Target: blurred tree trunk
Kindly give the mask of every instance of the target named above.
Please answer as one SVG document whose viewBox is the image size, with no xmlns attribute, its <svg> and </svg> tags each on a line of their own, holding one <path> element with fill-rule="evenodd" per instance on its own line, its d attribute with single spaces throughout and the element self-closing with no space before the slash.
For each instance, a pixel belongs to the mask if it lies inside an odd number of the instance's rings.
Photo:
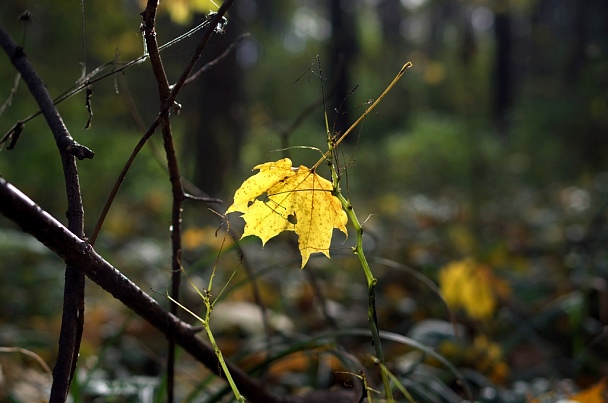
<svg viewBox="0 0 608 403">
<path fill-rule="evenodd" d="M 578 113 L 580 119 L 585 122 L 572 136 L 569 141 L 579 147 L 586 164 L 594 169 L 604 169 L 606 158 L 608 154 L 608 139 L 606 135 L 608 124 L 606 101 L 599 101 L 605 99 L 605 89 L 600 85 L 593 89 L 587 88 L 585 83 L 593 80 L 598 81 L 596 72 L 605 71 L 608 64 L 606 57 L 601 54 L 608 44 L 608 3 L 604 0 L 570 0 L 567 5 L 570 18 L 569 31 L 565 36 L 567 49 L 565 64 L 565 89 L 573 99 L 577 99 L 581 109 Z M 600 65 L 603 56 L 603 67 Z"/>
<path fill-rule="evenodd" d="M 256 2 L 259 15 L 258 21 L 270 32 L 274 34 L 281 35 L 288 29 L 289 24 L 289 20 L 286 16 L 286 11 L 283 9 L 286 8 L 287 2 L 283 4 L 279 4 L 274 0 L 249 0 Z"/>
<path fill-rule="evenodd" d="M 431 5 L 429 18 L 430 26 L 430 39 L 428 49 L 428 54 L 431 59 L 435 59 L 440 58 L 444 45 L 445 38 L 444 37 L 446 28 L 453 20 L 455 5 L 452 0 L 434 0 Z"/>
<path fill-rule="evenodd" d="M 502 1 L 495 10 L 494 27 L 494 35 L 496 46 L 493 71 L 494 91 L 494 117 L 499 133 L 505 138 L 508 134 L 508 123 L 507 114 L 509 109 L 512 105 L 513 91 L 512 68 L 513 64 L 512 51 L 511 17 L 509 11 L 508 1 Z"/>
<path fill-rule="evenodd" d="M 538 83 L 538 80 L 548 81 L 556 71 L 555 66 L 558 65 L 558 52 L 555 51 L 555 44 L 554 40 L 557 36 L 553 30 L 553 23 L 550 17 L 555 7 L 553 0 L 538 0 L 534 8 L 530 18 L 531 32 L 528 39 L 530 41 L 529 46 L 530 57 L 528 63 L 529 66 L 528 77 L 530 81 Z"/>
<path fill-rule="evenodd" d="M 218 64 L 203 74 L 193 85 L 197 95 L 196 104 L 188 107 L 190 113 L 194 112 L 191 120 L 192 124 L 191 153 L 194 159 L 194 166 L 193 183 L 202 190 L 212 196 L 221 196 L 225 180 L 231 170 L 235 169 L 239 161 L 239 154 L 242 141 L 245 131 L 245 108 L 243 102 L 244 93 L 243 86 L 243 69 L 238 65 L 236 52 L 232 52 Z M 238 36 L 237 23 L 233 21 L 228 24 L 225 35 L 215 37 L 215 47 L 213 41 L 209 47 L 204 63 L 211 61 L 220 55 L 230 43 L 234 42 Z"/>
<path fill-rule="evenodd" d="M 466 70 L 469 69 L 477 50 L 477 45 L 473 26 L 471 20 L 471 12 L 469 8 L 465 7 L 459 10 L 459 19 L 460 31 L 462 36 L 462 40 L 460 52 L 461 60 Z"/>
<path fill-rule="evenodd" d="M 588 42 L 588 29 L 589 21 L 587 13 L 592 5 L 590 0 L 571 0 L 569 5 L 571 9 L 573 17 L 572 26 L 572 34 L 570 40 L 570 52 L 566 74 L 566 80 L 570 83 L 576 82 L 586 62 L 585 48 Z"/>
<path fill-rule="evenodd" d="M 353 88 L 350 79 L 350 72 L 356 57 L 357 49 L 357 42 L 355 28 L 355 13 L 356 1 L 352 0 L 331 0 L 328 2 L 330 14 L 330 19 L 332 30 L 332 35 L 329 44 L 330 76 L 335 78 L 332 84 L 335 88 L 331 103 L 333 113 L 329 113 L 330 119 L 330 125 L 333 124 L 334 133 L 342 133 L 349 127 L 350 123 L 348 113 L 350 109 L 348 106 L 348 96 Z M 331 119 L 331 115 L 336 116 L 332 123 Z"/>
<path fill-rule="evenodd" d="M 383 80 L 389 80 L 402 65 L 411 58 L 411 47 L 402 34 L 402 24 L 404 24 L 405 12 L 404 7 L 399 0 L 381 0 L 377 6 L 377 12 L 381 26 L 382 40 L 382 59 L 376 65 L 378 75 L 385 78 Z M 391 129 L 402 126 L 412 115 L 408 112 L 412 109 L 411 100 L 405 86 L 395 86 L 391 91 L 393 99 L 399 99 L 399 103 L 389 102 L 382 106 L 384 112 L 382 118 L 384 127 Z"/>
<path fill-rule="evenodd" d="M 384 43 L 391 47 L 399 47 L 403 42 L 400 32 L 401 23 L 403 18 L 402 7 L 400 0 L 382 0 L 378 5 L 378 14 L 380 19 Z"/>
</svg>

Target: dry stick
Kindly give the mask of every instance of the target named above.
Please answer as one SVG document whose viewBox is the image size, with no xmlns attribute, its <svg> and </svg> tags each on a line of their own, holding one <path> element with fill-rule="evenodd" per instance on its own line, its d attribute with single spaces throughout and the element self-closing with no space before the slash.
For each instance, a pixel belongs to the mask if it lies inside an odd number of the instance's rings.
<svg viewBox="0 0 608 403">
<path fill-rule="evenodd" d="M 267 352 L 269 355 L 271 350 L 270 339 L 272 333 L 267 310 L 263 303 L 260 290 L 250 265 L 245 256 L 242 254 L 241 259 L 244 268 L 247 274 L 251 279 L 251 286 L 254 299 L 260 309 L 263 321 L 263 325 L 268 339 Z M 214 59 L 204 65 L 190 76 L 184 83 L 184 85 L 190 84 L 200 77 L 203 73 L 216 66 L 232 52 L 240 41 L 250 36 L 250 33 L 244 33 L 237 38 L 224 52 Z M 185 200 L 190 200 L 208 203 L 224 204 L 222 200 L 205 196 L 198 196 L 185 192 L 187 191 L 203 194 L 205 193 L 182 176 L 180 181 L 183 191 L 183 196 Z M 145 131 L 143 127 L 143 122 L 134 104 L 129 91 L 126 91 L 127 96 L 125 100 L 130 111 L 140 130 Z M 168 378 L 172 378 L 169 364 L 167 374 Z M 168 358 L 168 362 L 172 362 L 171 353 Z M 178 305 L 172 302 L 172 307 Z M 157 157 L 154 147 L 153 152 Z M 148 145 L 153 146 L 152 141 Z M 160 158 L 156 158 L 160 163 Z M 169 387 L 167 393 L 170 394 Z M 168 350 L 171 352 L 171 346 Z M 172 313 L 177 314 L 173 310 Z M 122 91 L 123 95 L 126 92 Z"/>
<path fill-rule="evenodd" d="M 172 131 L 168 116 L 164 116 L 161 121 L 161 129 L 172 191 L 171 236 L 172 253 L 171 266 L 170 312 L 177 317 L 179 305 L 179 294 L 181 278 L 181 217 L 182 205 L 185 198 L 180 179 L 179 166 L 174 148 Z M 159 51 L 156 39 L 155 24 L 156 13 L 158 4 L 158 0 L 148 0 L 147 6 L 142 15 L 143 20 L 142 29 L 159 92 L 161 109 L 171 92 L 169 84 Z M 175 342 L 169 339 L 167 358 L 167 402 L 172 403 L 174 399 Z"/>
<path fill-rule="evenodd" d="M 24 52 L 0 26 L 0 44 L 3 48 L 22 77 L 39 106 L 54 136 L 61 157 L 66 187 L 68 208 L 67 212 L 68 228 L 77 238 L 84 238 L 84 211 L 82 203 L 79 180 L 75 156 L 80 159 L 93 157 L 93 152 L 74 141 L 53 103 L 44 83 L 26 57 Z M 51 391 L 50 402 L 65 402 L 76 366 L 83 331 L 84 315 L 84 274 L 69 264 L 66 267 L 65 277 L 62 322 L 59 339 L 58 356 L 53 372 L 53 382 Z"/>
<path fill-rule="evenodd" d="M 48 376 L 52 379 L 52 372 L 44 360 L 37 354 L 32 351 L 23 348 L 15 347 L 0 347 L 0 353 L 17 353 L 22 354 L 31 358 L 36 361 Z"/>
<path fill-rule="evenodd" d="M 170 109 L 174 104 L 176 98 L 201 55 L 216 27 L 234 0 L 226 0 L 211 19 L 210 23 L 205 32 L 194 53 L 179 79 L 173 86 L 170 94 L 161 111 L 135 147 L 120 174 L 103 208 L 94 230 L 92 234 L 90 243 L 93 245 L 100 231 L 107 214 L 126 175 L 138 154 L 159 125 L 163 117 L 168 115 Z"/>
<path fill-rule="evenodd" d="M 196 359 L 217 375 L 221 376 L 218 358 L 213 350 L 209 346 L 196 336 L 198 329 L 182 321 L 162 308 L 159 304 L 94 251 L 91 245 L 77 237 L 20 191 L 0 177 L 0 213 L 16 223 L 23 231 L 32 235 L 77 270 L 85 275 L 124 304 L 139 316 L 165 334 L 168 339 L 173 340 Z M 226 362 L 232 377 L 242 393 L 252 402 L 281 403 L 281 399 L 271 393 L 262 385 L 238 367 L 230 362 Z"/>
<path fill-rule="evenodd" d="M 190 84 L 201 76 L 205 72 L 210 69 L 214 67 L 231 53 L 239 42 L 248 37 L 250 37 L 250 33 L 244 33 L 239 36 L 235 41 L 228 46 L 224 52 L 214 59 L 203 65 L 200 69 L 195 72 L 185 81 L 184 85 Z"/>
<path fill-rule="evenodd" d="M 365 111 L 333 144 L 333 148 L 337 147 L 344 139 L 347 136 L 356 128 L 379 103 L 388 93 L 399 80 L 403 75 L 408 68 L 412 67 L 412 63 L 407 61 L 403 66 L 393 80 L 381 94 Z M 324 154 L 324 155 L 310 170 L 315 170 L 321 163 L 327 159 L 332 152 L 331 149 Z"/>
<path fill-rule="evenodd" d="M 131 95 L 127 82 L 125 80 L 123 75 L 118 75 L 119 81 L 123 87 L 120 92 L 122 95 L 127 108 L 135 122 L 136 125 L 141 132 L 145 134 L 146 128 L 143 119 L 139 113 Z M 191 200 L 208 203 L 213 203 L 220 204 L 224 202 L 220 199 L 210 197 L 184 177 L 180 177 L 185 198 Z M 156 148 L 153 142 L 146 143 L 150 146 L 153 156 L 162 168 L 168 172 L 168 168 L 164 164 L 159 156 Z M 187 193 L 187 192 L 195 193 L 199 194 L 197 195 Z M 187 84 L 188 80 L 184 83 Z"/>
<path fill-rule="evenodd" d="M 217 24 L 234 0 L 225 3 L 213 18 L 190 61 L 171 91 L 169 86 L 160 56 L 154 29 L 157 2 L 149 1 L 146 9 L 142 14 L 144 21 L 142 28 L 145 36 L 147 47 L 159 89 L 162 108 L 152 127 L 146 132 L 132 153 L 117 181 L 105 205 L 95 228 L 91 241 L 95 242 L 105 218 L 123 180 L 134 159 L 159 124 L 161 125 L 173 194 L 172 221 L 172 277 L 171 296 L 177 301 L 179 297 L 180 269 L 181 259 L 181 205 L 185 197 L 180 178 L 179 170 L 175 154 L 170 127 L 168 120 L 168 112 L 173 105 L 178 94 L 198 60 Z M 170 340 L 167 361 L 167 386 L 168 401 L 172 403 L 174 391 L 173 385 L 174 373 L 175 345 Z M 171 312 L 177 316 L 177 304 L 171 302 Z"/>
<path fill-rule="evenodd" d="M 15 94 L 16 94 L 21 77 L 22 76 L 18 73 L 17 73 L 14 80 L 13 85 L 6 100 L 5 101 L 0 107 L 0 117 L 12 104 L 12 102 Z"/>
</svg>

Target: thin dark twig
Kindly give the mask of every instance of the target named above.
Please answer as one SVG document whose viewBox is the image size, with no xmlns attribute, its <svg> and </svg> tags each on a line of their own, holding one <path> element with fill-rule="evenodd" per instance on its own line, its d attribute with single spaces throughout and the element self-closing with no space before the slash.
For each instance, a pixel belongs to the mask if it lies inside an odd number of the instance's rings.
<svg viewBox="0 0 608 403">
<path fill-rule="evenodd" d="M 61 158 L 65 180 L 68 206 L 67 211 L 68 228 L 77 238 L 84 239 L 84 212 L 77 168 L 75 157 L 82 159 L 86 157 L 90 158 L 94 155 L 92 151 L 76 143 L 71 136 L 60 115 L 55 107 L 43 81 L 38 75 L 25 55 L 22 48 L 16 44 L 9 34 L 0 26 L 0 44 L 3 48 L 22 77 L 39 106 L 54 136 Z M 62 321 L 59 339 L 58 358 L 53 371 L 53 382 L 51 390 L 50 402 L 65 402 L 76 366 L 82 336 L 84 319 L 84 274 L 67 263 L 65 277 Z"/>
<path fill-rule="evenodd" d="M 218 10 L 218 12 L 211 17 L 210 22 L 198 46 L 179 79 L 173 86 L 170 94 L 161 111 L 149 128 L 143 135 L 135 147 L 120 174 L 104 206 L 91 237 L 91 244 L 94 244 L 109 210 L 116 196 L 119 189 L 136 157 L 147 141 L 152 135 L 160 124 L 162 117 L 168 114 L 183 86 L 194 66 L 200 57 L 216 27 L 230 6 L 233 4 L 234 0 L 226 0 Z"/>
<path fill-rule="evenodd" d="M 204 65 L 198 70 L 191 75 L 185 82 L 184 85 L 190 84 L 201 76 L 205 72 L 210 69 L 214 67 L 229 55 L 234 49 L 239 42 L 251 35 L 248 33 L 244 33 L 239 36 L 235 41 L 228 46 L 224 52 L 214 59 Z"/>
<path fill-rule="evenodd" d="M 338 329 L 338 325 L 335 319 L 329 312 L 327 299 L 324 294 L 320 287 L 319 282 L 315 274 L 312 270 L 305 270 L 306 274 L 309 280 L 314 296 L 317 301 L 318 305 L 325 320 L 328 324 L 331 329 Z"/>
<path fill-rule="evenodd" d="M 325 102 L 333 97 L 335 93 L 337 80 L 334 80 L 334 82 L 326 95 L 322 85 L 322 96 L 317 100 L 313 102 L 300 112 L 288 127 L 280 132 L 281 143 L 284 150 L 283 155 L 285 157 L 289 157 L 288 153 L 289 147 L 288 141 L 290 136 L 305 120 L 307 118 L 321 106 L 325 107 Z M 337 68 L 336 76 L 343 73 L 344 63 L 341 61 Z M 320 62 L 317 55 L 315 59 L 320 67 Z M 321 81 L 324 79 L 321 75 Z"/>
<path fill-rule="evenodd" d="M 14 80 L 13 85 L 11 89 L 7 98 L 0 108 L 0 116 L 12 105 L 12 101 L 17 91 L 19 83 L 20 83 L 21 75 L 17 73 Z"/>
<path fill-rule="evenodd" d="M 120 89 L 119 91 L 127 108 L 137 127 L 142 133 L 146 133 L 146 127 L 143 119 L 137 108 L 130 91 L 127 80 L 125 79 L 124 75 L 118 75 L 117 86 L 118 84 Z"/>
<path fill-rule="evenodd" d="M 178 308 L 181 277 L 181 243 L 182 203 L 185 198 L 180 178 L 180 172 L 173 141 L 172 131 L 168 115 L 161 119 L 162 135 L 172 191 L 171 236 L 172 253 L 171 264 L 171 273 L 170 312 L 178 318 Z M 160 54 L 156 37 L 155 26 L 158 1 L 154 0 L 148 0 L 147 7 L 141 15 L 143 19 L 142 28 L 152 67 L 156 80 L 159 93 L 161 110 L 171 92 L 170 87 Z M 175 352 L 175 344 L 174 340 L 169 340 L 167 359 L 167 402 L 172 403 L 174 398 Z"/>
<path fill-rule="evenodd" d="M 181 180 L 182 186 L 184 190 L 184 198 L 195 201 L 208 203 L 220 204 L 224 202 L 220 199 L 210 197 L 204 192 L 184 177 L 182 175 Z M 120 92 L 123 96 L 126 105 L 137 126 L 141 131 L 142 133 L 146 131 L 145 125 L 141 116 L 132 98 L 128 85 L 122 76 L 118 76 L 121 78 L 120 82 L 123 87 Z M 153 156 L 163 170 L 168 171 L 168 169 L 162 160 L 153 142 L 146 143 L 150 146 Z"/>
<path fill-rule="evenodd" d="M 62 102 L 81 92 L 91 85 L 107 78 L 115 75 L 131 67 L 142 63 L 146 61 L 148 57 L 147 53 L 139 57 L 128 62 L 122 63 L 122 66 L 116 67 L 120 63 L 116 61 L 119 54 L 117 51 L 116 57 L 111 61 L 105 63 L 99 66 L 78 80 L 68 89 L 53 100 L 54 104 L 57 105 Z M 203 27 L 208 26 L 210 22 L 217 23 L 218 20 L 213 17 L 209 17 L 196 27 L 175 39 L 159 47 L 161 51 L 177 43 L 183 39 L 192 35 Z M 39 110 L 25 118 L 18 120 L 21 126 L 43 113 Z M 5 134 L 0 141 L 0 145 L 8 138 L 15 129 L 14 125 Z M 114 67 L 112 71 L 99 76 L 102 72 L 110 66 Z"/>
<path fill-rule="evenodd" d="M 181 177 L 182 186 L 184 190 L 184 199 L 189 200 L 207 203 L 221 204 L 224 202 L 220 199 L 210 197 L 204 192 L 184 177 Z M 142 132 L 146 131 L 145 125 L 141 116 L 130 94 L 130 90 L 124 78 L 120 82 L 125 87 L 120 91 L 127 107 L 137 126 Z M 148 142 L 153 157 L 159 164 L 162 169 L 168 172 L 168 168 L 164 163 L 156 147 L 153 142 Z M 118 76 L 122 78 L 124 76 Z"/>
<path fill-rule="evenodd" d="M 184 197 L 187 199 L 200 202 L 211 203 L 223 204 L 223 202 L 221 199 L 209 197 L 200 196 L 196 196 L 188 193 L 184 193 Z"/>
</svg>

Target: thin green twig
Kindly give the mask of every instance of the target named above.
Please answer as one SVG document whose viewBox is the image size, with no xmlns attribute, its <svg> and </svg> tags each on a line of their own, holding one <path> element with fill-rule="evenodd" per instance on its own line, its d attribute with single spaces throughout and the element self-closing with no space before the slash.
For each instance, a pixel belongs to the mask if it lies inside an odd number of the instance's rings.
<svg viewBox="0 0 608 403">
<path fill-rule="evenodd" d="M 356 231 L 357 239 L 353 251 L 357 257 L 364 272 L 366 278 L 368 290 L 368 321 L 376 357 L 380 363 L 384 364 L 385 360 L 379 333 L 375 300 L 375 289 L 377 281 L 372 272 L 363 249 L 363 228 L 360 223 L 352 205 L 343 195 L 340 189 L 339 184 L 336 179 L 334 182 L 335 195 L 340 201 Z M 388 402 L 394 402 L 390 385 L 389 377 L 385 371 L 381 371 L 381 376 L 386 395 Z M 332 177 L 337 177 L 332 163 Z"/>
<path fill-rule="evenodd" d="M 210 342 L 217 357 L 221 368 L 227 381 L 230 386 L 237 401 L 243 403 L 245 402 L 245 398 L 239 391 L 233 379 L 220 349 L 217 344 L 213 334 L 209 325 L 210 317 L 212 309 L 212 304 L 209 290 L 205 290 L 205 293 L 202 292 L 187 278 L 191 285 L 196 291 L 202 299 L 206 307 L 205 318 L 202 318 L 186 307 L 174 299 L 167 293 L 167 297 L 174 303 L 198 320 L 202 325 L 206 332 Z"/>
<path fill-rule="evenodd" d="M 327 161 L 331 172 L 333 187 L 333 193 L 340 201 L 350 221 L 355 229 L 357 238 L 353 251 L 357 257 L 364 272 L 366 279 L 368 291 L 368 321 L 375 353 L 375 358 L 381 369 L 380 373 L 387 401 L 394 402 L 392 391 L 390 384 L 390 377 L 389 372 L 381 368 L 385 368 L 385 360 L 380 337 L 380 331 L 378 325 L 375 300 L 375 288 L 377 284 L 377 280 L 374 276 L 368 262 L 363 249 L 363 228 L 357 216 L 351 203 L 342 193 L 340 186 L 340 177 L 334 158 L 336 148 L 343 140 L 378 104 L 394 86 L 405 72 L 413 64 L 406 62 L 393 80 L 382 93 L 365 111 L 338 139 L 334 139 L 329 130 L 327 115 L 325 112 L 325 121 L 328 138 L 328 150 L 321 159 L 313 166 L 312 170 L 319 166 L 321 162 Z"/>
<path fill-rule="evenodd" d="M 413 397 L 391 371 L 387 368 L 385 364 L 380 362 L 377 362 L 377 364 L 382 372 L 382 373 L 386 373 L 389 378 L 393 381 L 396 386 L 403 395 L 410 403 L 415 403 L 416 401 Z"/>
<path fill-rule="evenodd" d="M 208 338 L 217 357 L 221 368 L 237 401 L 242 403 L 246 402 L 244 396 L 240 393 L 236 384 L 233 379 L 220 349 L 217 344 L 209 324 L 212 310 L 215 303 L 218 299 L 212 301 L 211 294 L 213 280 L 215 276 L 219 258 L 224 248 L 226 236 L 223 237 L 220 249 L 211 273 L 208 285 L 203 292 L 198 288 L 185 272 L 183 267 L 180 268 L 189 284 L 197 293 L 205 305 L 205 317 L 202 318 L 167 294 L 167 298 L 190 314 L 200 322 L 205 330 Z M 219 295 L 222 294 L 234 276 L 235 272 L 233 272 L 225 286 L 221 290 Z"/>
</svg>

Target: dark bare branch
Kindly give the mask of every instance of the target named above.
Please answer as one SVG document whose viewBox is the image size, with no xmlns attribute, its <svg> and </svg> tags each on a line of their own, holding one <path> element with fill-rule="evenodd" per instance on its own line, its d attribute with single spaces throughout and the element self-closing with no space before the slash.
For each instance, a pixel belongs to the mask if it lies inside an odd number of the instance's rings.
<svg viewBox="0 0 608 403">
<path fill-rule="evenodd" d="M 49 94 L 43 81 L 36 72 L 26 56 L 22 48 L 18 46 L 6 31 L 0 26 L 0 45 L 9 57 L 12 63 L 21 75 L 39 106 L 55 138 L 57 145 L 61 151 L 76 156 L 80 159 L 89 158 L 93 158 L 94 154 L 91 150 L 77 143 L 70 135 Z"/>
<path fill-rule="evenodd" d="M 23 51 L 4 29 L 0 26 L 0 44 L 23 79 L 40 108 L 53 135 L 61 157 L 65 180 L 68 206 L 67 210 L 68 228 L 77 238 L 84 238 L 84 212 L 75 157 L 79 159 L 93 158 L 94 152 L 74 141 L 55 106 L 42 79 L 36 72 Z M 50 402 L 62 402 L 66 400 L 77 362 L 84 325 L 84 275 L 69 264 L 66 267 L 61 332 L 60 330 L 58 358 L 53 371 L 53 383 L 51 391 Z M 13 138 L 10 145 L 13 147 L 18 136 Z"/>
<path fill-rule="evenodd" d="M 91 237 L 91 244 L 95 241 L 107 214 L 120 187 L 127 173 L 139 152 L 158 127 L 165 116 L 168 116 L 169 112 L 173 106 L 176 99 L 197 62 L 210 39 L 211 35 L 215 32 L 216 27 L 232 4 L 235 0 L 226 0 L 218 10 L 218 12 L 211 17 L 209 25 L 191 58 L 177 82 L 172 86 L 170 94 L 159 114 L 150 127 L 142 137 L 134 149 L 119 176 L 104 206 Z"/>
<path fill-rule="evenodd" d="M 171 231 L 171 247 L 172 251 L 171 264 L 171 286 L 170 293 L 171 299 L 170 308 L 171 314 L 178 316 L 180 293 L 181 271 L 181 249 L 182 205 L 185 198 L 181 182 L 181 176 L 174 145 L 171 125 L 168 116 L 162 116 L 161 126 L 163 141 L 169 174 L 172 192 Z M 158 1 L 148 0 L 147 7 L 141 15 L 143 19 L 142 30 L 151 61 L 152 69 L 158 86 L 161 110 L 171 91 L 162 60 L 156 36 L 155 26 Z M 167 402 L 172 403 L 174 399 L 175 357 L 175 344 L 174 340 L 169 340 L 167 358 Z"/>
<path fill-rule="evenodd" d="M 66 263 L 85 275 L 163 333 L 168 339 L 173 340 L 217 375 L 221 377 L 218 359 L 211 347 L 195 336 L 198 329 L 182 321 L 162 308 L 158 303 L 95 252 L 89 244 L 77 237 L 52 216 L 43 210 L 19 190 L 0 177 L 0 213 L 15 222 L 23 231 L 32 235 L 63 259 Z M 241 392 L 253 402 L 279 403 L 280 399 L 269 392 L 261 385 L 235 365 L 228 363 L 231 374 Z"/>
</svg>

